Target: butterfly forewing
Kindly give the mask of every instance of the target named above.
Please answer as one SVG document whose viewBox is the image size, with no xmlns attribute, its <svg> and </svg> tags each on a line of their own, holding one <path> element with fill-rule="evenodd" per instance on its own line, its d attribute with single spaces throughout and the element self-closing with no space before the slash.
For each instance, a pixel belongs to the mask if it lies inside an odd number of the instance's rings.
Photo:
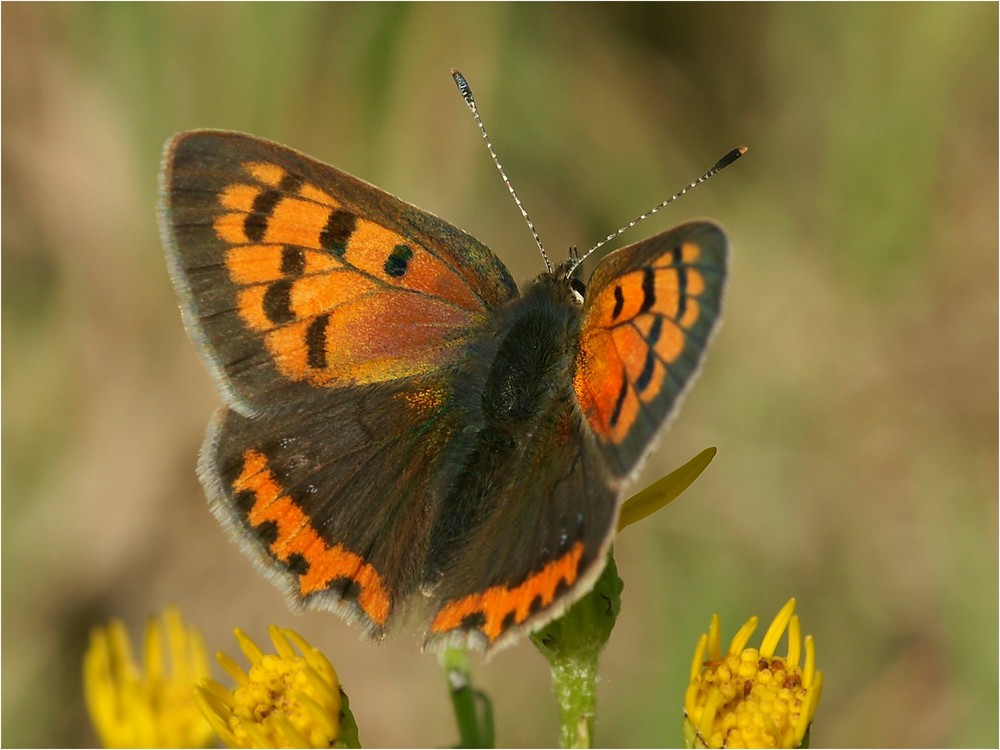
<svg viewBox="0 0 1000 750">
<path fill-rule="evenodd" d="M 310 397 L 318 390 L 392 381 L 435 371 L 452 362 L 483 323 L 489 311 L 517 293 L 507 270 L 486 247 L 467 234 L 359 180 L 283 146 L 233 133 L 197 131 L 180 135 L 168 144 L 164 168 L 163 230 L 175 282 L 183 300 L 186 321 L 233 406 L 249 413 Z"/>
<path fill-rule="evenodd" d="M 610 254 L 598 265 L 588 286 L 574 376 L 574 390 L 580 406 L 614 471 L 620 476 L 627 476 L 644 456 L 650 444 L 697 371 L 720 314 L 726 271 L 727 241 L 721 228 L 705 221 L 683 225 Z"/>
</svg>

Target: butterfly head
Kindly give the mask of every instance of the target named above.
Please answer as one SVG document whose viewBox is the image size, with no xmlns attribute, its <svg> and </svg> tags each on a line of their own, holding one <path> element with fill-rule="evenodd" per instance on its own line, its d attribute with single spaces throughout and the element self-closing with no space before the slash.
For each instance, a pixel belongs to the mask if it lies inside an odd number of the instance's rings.
<svg viewBox="0 0 1000 750">
<path fill-rule="evenodd" d="M 577 265 L 571 249 L 571 254 L 570 258 L 562 263 L 549 275 L 553 276 L 568 286 L 572 294 L 572 298 L 578 303 L 582 305 L 585 297 L 586 287 L 585 283 L 581 280 L 575 272 Z"/>
</svg>

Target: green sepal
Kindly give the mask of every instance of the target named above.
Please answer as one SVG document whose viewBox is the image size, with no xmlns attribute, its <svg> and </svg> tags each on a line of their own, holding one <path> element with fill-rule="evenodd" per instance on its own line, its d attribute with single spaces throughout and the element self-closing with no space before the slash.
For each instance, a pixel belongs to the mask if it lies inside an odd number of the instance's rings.
<svg viewBox="0 0 1000 750">
<path fill-rule="evenodd" d="M 805 733 L 801 742 L 798 747 L 801 750 L 806 750 L 810 747 L 810 743 L 811 723 Z"/>
<path fill-rule="evenodd" d="M 362 747 L 360 743 L 358 726 L 349 705 L 349 698 L 341 686 L 340 691 L 341 702 L 340 719 L 340 728 L 336 739 L 334 743 L 334 747 L 341 748 L 348 748 L 353 749 Z"/>
<path fill-rule="evenodd" d="M 704 748 L 705 744 L 699 741 L 697 731 L 686 714 L 685 712 L 682 725 L 684 747 L 690 750 L 697 748 Z"/>
</svg>

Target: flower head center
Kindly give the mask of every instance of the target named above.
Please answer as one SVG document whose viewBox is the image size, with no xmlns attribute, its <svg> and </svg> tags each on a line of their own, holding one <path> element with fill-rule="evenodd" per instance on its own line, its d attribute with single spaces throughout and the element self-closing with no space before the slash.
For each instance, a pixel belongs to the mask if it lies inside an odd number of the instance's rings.
<svg viewBox="0 0 1000 750">
<path fill-rule="evenodd" d="M 727 653 L 721 654 L 718 618 L 714 617 L 709 633 L 702 636 L 696 649 L 689 686 L 685 698 L 686 722 L 697 746 L 716 748 L 726 747 L 793 748 L 800 746 L 815 714 L 822 688 L 822 673 L 815 669 L 815 649 L 811 636 L 805 639 L 806 663 L 800 665 L 801 639 L 798 618 L 793 616 L 794 599 L 789 601 L 774 620 L 759 648 L 745 646 L 757 623 L 757 618 L 751 618 L 736 635 Z M 775 656 L 774 652 L 780 637 L 787 627 L 789 632 L 789 651 L 787 656 Z"/>
<path fill-rule="evenodd" d="M 203 712 L 225 743 L 232 747 L 330 747 L 337 738 L 340 729 L 342 701 L 337 675 L 324 656 L 293 631 L 272 627 L 269 631 L 277 653 L 266 654 L 241 631 L 236 630 L 236 637 L 251 666 L 245 671 L 225 654 L 218 654 L 219 663 L 236 680 L 236 686 L 229 690 L 212 680 L 204 680 L 196 695 Z"/>
</svg>

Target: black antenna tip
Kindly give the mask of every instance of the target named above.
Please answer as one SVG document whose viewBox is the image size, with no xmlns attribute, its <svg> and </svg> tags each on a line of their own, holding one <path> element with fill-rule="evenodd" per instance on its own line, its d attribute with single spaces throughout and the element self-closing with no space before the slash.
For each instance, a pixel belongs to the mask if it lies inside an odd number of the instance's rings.
<svg viewBox="0 0 1000 750">
<path fill-rule="evenodd" d="M 710 172 L 716 172 L 721 170 L 728 166 L 745 154 L 749 149 L 745 146 L 741 146 L 732 150 L 720 159 L 714 166 Z"/>
<path fill-rule="evenodd" d="M 467 101 L 472 101 L 472 94 L 470 86 L 461 72 L 454 68 L 453 68 L 451 72 L 454 80 L 459 89 L 460 92 Z"/>
</svg>

